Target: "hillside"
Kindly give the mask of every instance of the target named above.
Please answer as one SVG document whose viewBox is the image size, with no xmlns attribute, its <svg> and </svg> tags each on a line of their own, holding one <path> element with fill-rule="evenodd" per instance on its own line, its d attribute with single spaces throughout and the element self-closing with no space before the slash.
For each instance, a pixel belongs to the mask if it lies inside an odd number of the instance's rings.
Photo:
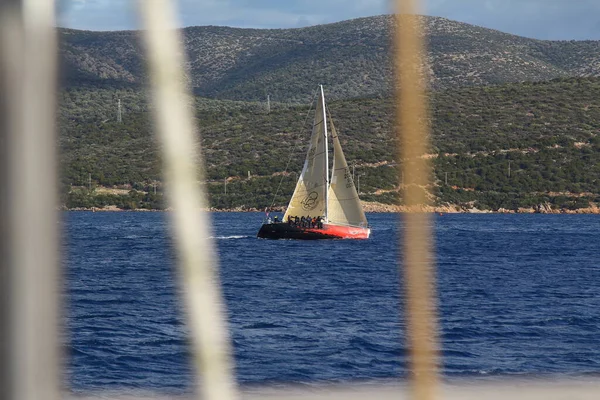
<svg viewBox="0 0 600 400">
<path fill-rule="evenodd" d="M 439 205 L 450 204 L 496 210 L 539 206 L 571 209 L 585 207 L 591 202 L 600 202 L 600 78 L 570 78 L 537 83 L 521 83 L 482 87 L 473 87 L 435 92 L 431 98 L 432 134 L 431 159 L 435 168 L 434 185 L 429 189 Z M 149 115 L 141 93 L 133 90 L 92 90 L 75 89 L 64 92 L 61 102 L 61 148 L 64 186 L 63 199 L 68 206 L 84 206 L 112 204 L 134 208 L 159 206 L 162 189 L 160 182 L 160 157 L 150 132 Z M 308 107 L 275 103 L 270 114 L 258 103 L 211 100 L 196 98 L 195 106 L 208 168 L 207 183 L 212 205 L 218 207 L 263 207 L 271 205 L 276 187 L 282 182 L 275 204 L 284 206 L 292 191 L 303 160 L 310 124 Z M 394 103 L 389 97 L 331 101 L 329 106 L 349 161 L 356 163 L 356 174 L 361 176 L 361 197 L 365 200 L 396 204 L 401 201 L 398 195 L 396 146 L 392 131 Z M 120 188 L 122 196 L 79 189 L 87 184 L 90 173 L 93 187 L 97 185 Z M 116 124 L 114 116 L 114 100 L 118 97 L 127 100 L 123 124 Z M 291 155 L 288 173 L 283 171 Z"/>
<path fill-rule="evenodd" d="M 191 86 L 197 95 L 211 98 L 241 100 L 263 100 L 269 93 L 274 101 L 307 103 L 311 89 L 318 84 L 325 84 L 332 99 L 388 95 L 392 80 L 390 34 L 392 30 L 392 16 L 377 16 L 297 29 L 245 29 L 209 26 L 184 28 L 183 32 L 188 59 L 187 67 Z M 431 86 L 438 90 L 476 85 L 485 85 L 524 81 L 539 81 L 564 77 L 600 76 L 600 41 L 543 41 L 524 38 L 437 17 L 421 17 L 426 28 L 429 46 L 428 71 Z M 136 31 L 96 32 L 61 29 L 61 52 L 65 74 L 64 81 L 68 87 L 119 88 L 137 87 L 146 80 L 143 52 Z"/>
</svg>

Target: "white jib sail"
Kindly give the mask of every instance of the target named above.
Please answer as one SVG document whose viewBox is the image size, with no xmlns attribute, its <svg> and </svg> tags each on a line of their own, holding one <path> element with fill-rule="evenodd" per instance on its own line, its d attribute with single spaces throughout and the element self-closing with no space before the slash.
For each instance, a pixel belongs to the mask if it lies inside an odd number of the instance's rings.
<svg viewBox="0 0 600 400">
<path fill-rule="evenodd" d="M 367 227 L 367 220 L 363 210 L 349 169 L 340 144 L 338 136 L 332 121 L 330 118 L 331 129 L 330 133 L 333 141 L 334 149 L 334 156 L 332 177 L 329 190 L 328 213 L 328 217 L 329 223 L 343 225 L 358 226 Z"/>
<path fill-rule="evenodd" d="M 327 174 L 325 127 L 325 118 L 323 107 L 318 106 L 323 103 L 322 92 L 315 112 L 312 134 L 303 169 L 288 207 L 284 216 L 284 221 L 287 221 L 288 216 L 296 216 L 300 217 L 305 216 L 316 217 L 324 215 L 326 206 Z"/>
</svg>

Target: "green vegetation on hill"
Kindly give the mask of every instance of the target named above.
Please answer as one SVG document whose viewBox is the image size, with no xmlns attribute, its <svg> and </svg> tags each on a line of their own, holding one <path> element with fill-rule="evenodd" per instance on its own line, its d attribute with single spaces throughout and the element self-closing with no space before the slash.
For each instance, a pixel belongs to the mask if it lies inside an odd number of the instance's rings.
<svg viewBox="0 0 600 400">
<path fill-rule="evenodd" d="M 532 207 L 547 203 L 557 208 L 579 208 L 600 200 L 600 102 L 600 79 L 596 78 L 558 79 L 542 83 L 522 83 L 485 87 L 474 87 L 433 92 L 431 100 L 432 137 L 431 158 L 434 168 L 434 185 L 430 190 L 436 197 L 437 204 L 457 204 L 485 209 Z M 63 173 L 63 198 L 66 205 L 87 207 L 114 204 L 131 208 L 153 208 L 160 204 L 163 189 L 159 182 L 156 196 L 153 191 L 160 178 L 160 155 L 152 137 L 148 109 L 143 94 L 130 89 L 114 90 L 71 89 L 64 92 L 61 101 L 60 141 Z M 194 102 L 207 168 L 207 186 L 212 206 L 222 208 L 271 206 L 276 189 L 282 183 L 274 205 L 286 205 L 302 165 L 310 128 L 309 107 L 274 103 L 270 114 L 261 103 L 210 100 L 197 97 Z M 388 97 L 330 101 L 329 106 L 349 163 L 356 163 L 356 174 L 360 176 L 361 199 L 387 203 L 401 202 L 398 194 L 396 144 L 392 133 L 394 104 Z M 93 185 L 115 186 L 124 190 L 123 194 L 99 194 L 84 188 L 90 175 Z M 123 98 L 124 110 L 123 124 L 116 123 L 116 98 Z M 282 174 L 290 160 L 287 174 Z"/>
</svg>

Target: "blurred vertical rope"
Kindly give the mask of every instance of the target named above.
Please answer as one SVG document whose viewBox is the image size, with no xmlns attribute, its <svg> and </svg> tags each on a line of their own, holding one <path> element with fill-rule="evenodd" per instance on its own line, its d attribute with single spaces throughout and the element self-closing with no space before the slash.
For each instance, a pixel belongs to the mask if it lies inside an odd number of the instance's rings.
<svg viewBox="0 0 600 400">
<path fill-rule="evenodd" d="M 424 212 L 424 206 L 429 205 L 426 191 L 429 184 L 430 166 L 425 156 L 428 149 L 429 132 L 425 86 L 426 76 L 420 72 L 424 65 L 424 46 L 420 18 L 417 14 L 418 0 L 395 0 L 396 20 L 395 53 L 397 113 L 401 150 L 399 156 L 402 161 L 404 174 L 404 200 L 410 211 L 404 215 L 403 250 L 406 312 L 408 329 L 408 342 L 411 354 L 412 394 L 414 399 L 423 400 L 431 400 L 437 397 L 438 378 L 437 373 L 438 364 L 435 291 L 432 258 L 432 221 L 430 215 Z"/>
<path fill-rule="evenodd" d="M 54 13 L 55 5 L 53 0 L 13 0 L 0 3 L 0 79 L 1 161 L 0 176 L 1 194 L 0 211 L 2 302 L 1 336 L 2 356 L 0 398 L 5 399 L 40 399 L 56 400 L 60 399 L 59 324 L 59 275 L 57 221 L 57 174 L 55 125 L 57 52 Z"/>
<path fill-rule="evenodd" d="M 185 88 L 184 51 L 176 24 L 173 2 L 168 0 L 139 0 L 138 4 L 145 30 L 143 34 L 147 50 L 153 98 L 155 122 L 163 150 L 164 171 L 170 205 L 174 209 L 171 213 L 182 282 L 191 332 L 195 367 L 202 386 L 203 399 L 230 400 L 238 397 L 232 373 L 229 338 L 224 319 L 225 315 L 220 295 L 216 259 L 212 241 L 209 217 L 201 208 L 206 208 L 207 204 L 197 172 L 198 161 L 202 164 L 195 136 L 196 132 L 190 100 Z"/>
</svg>

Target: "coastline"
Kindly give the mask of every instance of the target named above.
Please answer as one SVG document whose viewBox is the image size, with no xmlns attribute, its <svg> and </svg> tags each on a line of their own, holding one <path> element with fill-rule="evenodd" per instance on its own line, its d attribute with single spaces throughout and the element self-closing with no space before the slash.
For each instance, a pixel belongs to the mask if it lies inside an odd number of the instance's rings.
<svg viewBox="0 0 600 400">
<path fill-rule="evenodd" d="M 493 210 L 483 210 L 472 207 L 470 208 L 458 205 L 408 207 L 406 206 L 369 202 L 362 202 L 364 211 L 368 213 L 396 213 L 419 212 L 443 214 L 600 214 L 600 208 L 593 204 L 586 208 L 572 209 L 553 209 L 548 205 L 540 205 L 535 207 L 525 208 L 519 208 L 516 210 L 503 209 Z M 103 208 L 95 208 L 97 207 L 85 208 L 81 207 L 71 208 L 61 207 L 61 211 L 109 212 L 159 212 L 172 211 L 172 208 L 160 209 L 122 209 L 115 206 L 108 206 Z M 211 207 L 203 209 L 203 211 L 214 212 L 264 212 L 264 210 L 251 207 L 239 207 L 228 209 L 219 209 Z M 280 213 L 285 211 L 285 207 L 278 207 L 271 209 L 271 211 Z"/>
</svg>

